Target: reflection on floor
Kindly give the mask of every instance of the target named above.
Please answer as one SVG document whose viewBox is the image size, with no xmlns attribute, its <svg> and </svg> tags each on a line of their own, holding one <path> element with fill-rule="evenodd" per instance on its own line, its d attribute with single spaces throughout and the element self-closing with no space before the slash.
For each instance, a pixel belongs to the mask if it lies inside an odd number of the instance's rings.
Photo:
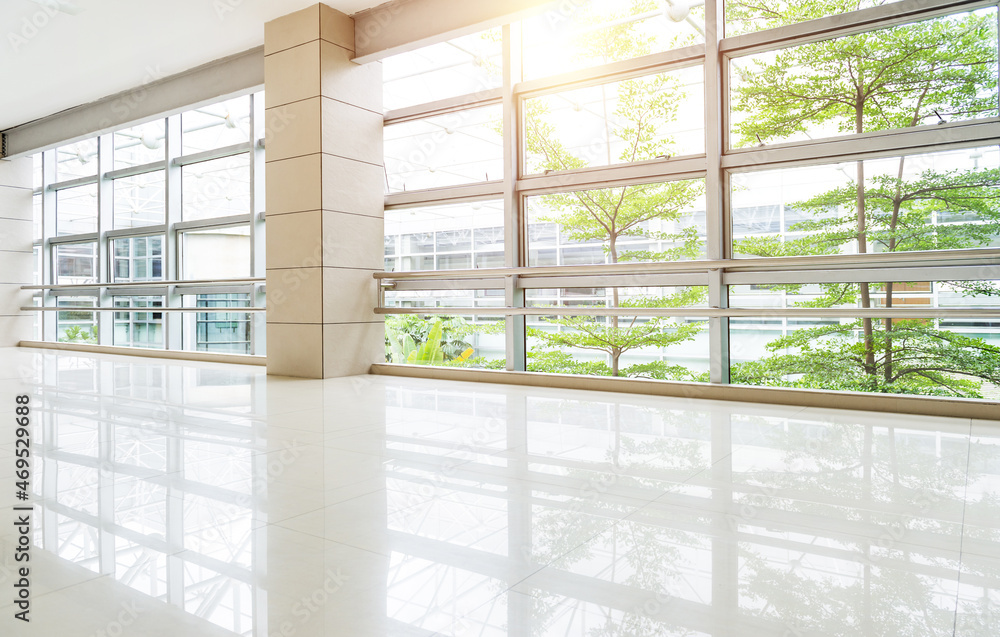
<svg viewBox="0 0 1000 637">
<path fill-rule="evenodd" d="M 98 635 L 185 636 L 549 635 L 598 636 L 997 635 L 1000 623 L 1000 423 L 377 377 L 306 381 L 268 377 L 258 368 L 9 349 L 0 351 L 0 401 L 10 422 L 16 393 L 32 396 L 34 465 L 33 623 L 26 625 L 12 619 L 14 444 L 10 428 L 0 440 L 0 635 L 69 637 Z"/>
</svg>

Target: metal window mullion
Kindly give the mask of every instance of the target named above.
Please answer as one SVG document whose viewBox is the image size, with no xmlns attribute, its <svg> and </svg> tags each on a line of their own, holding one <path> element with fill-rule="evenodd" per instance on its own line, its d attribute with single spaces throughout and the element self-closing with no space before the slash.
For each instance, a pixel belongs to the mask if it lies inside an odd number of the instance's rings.
<svg viewBox="0 0 1000 637">
<path fill-rule="evenodd" d="M 54 250 L 51 238 L 56 236 L 56 192 L 45 187 L 45 185 L 54 181 L 56 168 L 56 150 L 49 150 L 42 153 L 42 178 L 43 182 L 42 195 L 42 284 L 56 285 L 57 273 Z M 57 341 L 57 315 L 53 313 L 43 313 L 41 318 L 42 326 L 42 341 Z M 56 306 L 56 298 L 48 293 L 43 293 L 42 300 L 42 306 Z"/>
<path fill-rule="evenodd" d="M 113 273 L 111 251 L 111 240 L 108 234 L 114 227 L 114 181 L 103 176 L 98 178 L 98 282 L 104 284 L 112 282 Z M 103 175 L 114 163 L 114 146 L 113 133 L 98 137 L 98 175 Z M 99 345 L 113 345 L 113 315 L 107 312 L 102 312 L 97 317 Z M 102 288 L 98 301 L 98 307 L 109 307 L 113 305 L 113 300 L 106 288 Z"/>
<path fill-rule="evenodd" d="M 522 206 L 523 198 L 517 190 L 517 183 L 520 176 L 521 120 L 520 110 L 522 105 L 515 92 L 515 85 L 521 80 L 521 42 L 520 23 L 514 22 L 503 27 L 503 106 L 504 180 L 503 184 L 504 206 L 504 255 L 506 267 L 524 267 L 526 227 L 523 221 Z M 526 319 L 524 315 L 505 315 L 505 343 L 506 369 L 510 371 L 525 371 L 527 354 L 526 339 Z M 516 276 L 506 277 L 505 302 L 508 307 L 524 307 L 524 290 L 518 286 Z"/>
<path fill-rule="evenodd" d="M 251 277 L 265 278 L 266 274 L 265 207 L 265 150 L 255 143 L 250 156 L 251 217 L 250 228 L 250 251 Z M 266 318 L 263 312 L 252 316 L 250 327 L 250 355 L 263 355 L 266 351 Z M 264 100 L 262 94 L 251 95 L 251 123 L 252 139 L 259 139 L 264 137 Z M 266 307 L 266 296 L 261 286 L 253 286 L 253 291 L 250 295 L 250 306 Z"/>
<path fill-rule="evenodd" d="M 722 166 L 722 157 L 725 145 L 726 128 L 725 97 L 723 87 L 726 62 L 720 51 L 720 38 L 724 28 L 723 0 L 709 0 L 705 5 L 706 18 L 704 79 L 706 114 L 705 128 L 706 134 L 706 255 L 708 259 L 728 259 L 730 252 L 727 239 L 726 181 Z M 729 346 L 729 319 L 725 317 L 710 317 L 709 322 L 709 348 L 710 382 L 728 384 L 729 380 L 730 357 Z M 721 309 L 728 307 L 728 290 L 722 283 L 723 269 L 714 269 L 709 271 L 708 307 Z"/>
<path fill-rule="evenodd" d="M 182 151 L 181 115 L 175 115 L 167 118 L 165 130 L 165 216 L 164 223 L 166 230 L 163 243 L 162 260 L 162 275 L 168 281 L 175 281 L 180 278 L 181 268 L 178 242 L 179 238 L 176 226 L 182 219 L 182 168 L 175 161 Z M 182 332 L 183 315 L 176 312 L 164 313 L 164 345 L 167 350 L 183 350 Z M 165 300 L 166 307 L 176 308 L 181 306 L 183 300 L 174 287 L 170 285 Z"/>
</svg>

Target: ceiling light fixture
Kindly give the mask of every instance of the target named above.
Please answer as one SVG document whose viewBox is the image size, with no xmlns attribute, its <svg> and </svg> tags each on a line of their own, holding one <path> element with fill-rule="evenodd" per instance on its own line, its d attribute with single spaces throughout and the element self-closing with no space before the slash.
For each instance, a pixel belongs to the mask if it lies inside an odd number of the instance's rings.
<svg viewBox="0 0 1000 637">
<path fill-rule="evenodd" d="M 681 22 L 685 20 L 689 17 L 691 9 L 705 4 L 704 0 L 665 0 L 666 3 L 665 14 L 672 22 Z"/>
</svg>

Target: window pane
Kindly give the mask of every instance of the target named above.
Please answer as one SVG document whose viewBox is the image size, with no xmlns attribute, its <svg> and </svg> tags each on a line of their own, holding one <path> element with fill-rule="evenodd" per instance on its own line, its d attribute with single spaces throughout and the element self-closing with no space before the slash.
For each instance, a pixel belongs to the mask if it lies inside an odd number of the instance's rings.
<svg viewBox="0 0 1000 637">
<path fill-rule="evenodd" d="M 502 201 L 487 201 L 385 211 L 385 234 L 386 256 L 401 256 L 398 267 L 400 271 L 464 268 L 471 268 L 473 262 L 481 253 L 500 254 L 502 265 L 504 213 Z M 439 254 L 436 267 L 434 254 Z"/>
<path fill-rule="evenodd" d="M 186 112 L 182 116 L 182 132 L 183 153 L 187 155 L 250 141 L 250 96 L 244 96 L 223 102 L 202 107 Z"/>
<path fill-rule="evenodd" d="M 735 256 L 783 256 L 936 250 L 1000 246 L 1000 211 L 995 203 L 1000 195 L 1000 152 L 996 146 L 917 155 L 731 175 L 733 216 L 733 251 Z M 857 231 L 860 220 L 865 230 L 863 236 Z"/>
<path fill-rule="evenodd" d="M 779 0 L 775 2 L 762 3 L 755 0 L 725 0 L 725 33 L 727 37 L 788 25 L 836 14 L 893 3 L 897 0 L 853 0 L 849 2 L 824 2 L 793 0 Z"/>
<path fill-rule="evenodd" d="M 92 176 L 97 174 L 97 165 L 98 141 L 96 137 L 90 139 L 59 147 L 55 150 L 56 156 L 56 182 L 78 178 Z"/>
<path fill-rule="evenodd" d="M 115 169 L 119 169 L 163 160 L 165 156 L 165 121 L 161 119 L 123 130 L 115 132 L 114 137 L 115 150 L 114 157 Z"/>
<path fill-rule="evenodd" d="M 707 319 L 621 316 L 617 317 L 555 316 L 547 317 L 528 317 L 528 371 L 555 373 L 708 382 L 709 351 Z"/>
<path fill-rule="evenodd" d="M 384 128 L 385 158 L 389 192 L 396 192 L 503 179 L 502 108 L 500 105 L 461 111 L 440 116 L 388 126 Z"/>
<path fill-rule="evenodd" d="M 804 140 L 989 117 L 997 115 L 997 9 L 985 9 L 977 11 L 734 59 L 731 64 L 731 144 L 735 147 L 749 147 L 767 143 Z"/>
<path fill-rule="evenodd" d="M 505 365 L 505 322 L 502 317 L 393 315 L 386 315 L 385 361 L 389 363 L 460 367 L 503 369 Z M 450 296 L 453 305 L 471 305 L 473 291 L 463 291 L 458 295 L 467 295 L 469 299 L 459 298 L 454 292 L 432 293 L 444 299 Z M 434 306 L 432 300 L 423 306 Z M 387 300 L 387 305 L 395 305 L 393 301 Z"/>
<path fill-rule="evenodd" d="M 119 346 L 154 348 L 162 349 L 164 345 L 163 336 L 163 312 L 119 312 L 115 311 L 114 316 L 114 345 Z M 163 297 L 119 297 L 114 298 L 114 306 L 125 308 L 155 308 L 164 306 Z"/>
<path fill-rule="evenodd" d="M 181 234 L 183 259 L 182 268 L 182 278 L 192 280 L 203 280 L 245 278 L 250 276 L 250 231 L 247 225 L 184 232 Z"/>
<path fill-rule="evenodd" d="M 499 87 L 502 83 L 502 38 L 500 27 L 482 32 L 383 59 L 384 109 L 391 110 Z"/>
<path fill-rule="evenodd" d="M 574 2 L 556 4 L 542 14 L 523 21 L 524 79 L 532 79 L 627 59 L 704 42 L 704 7 L 681 2 L 662 3 L 645 0 L 626 2 L 619 0 L 574 0 Z"/>
<path fill-rule="evenodd" d="M 153 172 L 115 180 L 114 228 L 130 228 L 164 223 L 164 209 L 165 173 L 161 171 Z"/>
<path fill-rule="evenodd" d="M 54 253 L 56 277 L 55 285 L 64 285 L 96 283 L 98 279 L 97 260 L 97 246 L 96 242 L 79 244 L 61 245 L 55 246 Z"/>
<path fill-rule="evenodd" d="M 162 252 L 159 247 L 162 243 L 162 235 L 117 239 L 113 240 L 114 270 L 115 283 L 162 280 Z"/>
<path fill-rule="evenodd" d="M 245 312 L 241 313 L 212 310 L 214 311 L 184 313 L 184 349 L 192 351 L 204 351 L 239 354 L 250 354 L 250 340 L 253 315 Z M 184 307 L 224 308 L 233 307 L 246 307 L 250 305 L 249 294 L 222 294 L 206 295 L 184 295 Z"/>
<path fill-rule="evenodd" d="M 743 317 L 730 320 L 731 376 L 733 384 L 797 387 L 900 394 L 999 398 L 995 372 L 1000 366 L 1000 322 L 994 319 L 933 318 L 873 319 L 867 321 L 847 317 L 823 319 L 785 319 L 770 317 Z M 874 367 L 865 369 L 866 350 L 872 351 Z"/>
<path fill-rule="evenodd" d="M 692 180 L 556 194 L 528 198 L 526 206 L 529 266 L 615 263 L 629 261 L 635 262 L 670 261 L 700 258 L 705 254 L 704 180 Z M 558 248 L 558 263 L 551 262 Z"/>
<path fill-rule="evenodd" d="M 98 226 L 98 184 L 93 184 L 60 190 L 56 194 L 56 208 L 57 234 L 61 236 L 97 232 Z"/>
<path fill-rule="evenodd" d="M 72 342 L 96 344 L 98 340 L 97 312 L 78 309 L 68 309 L 57 313 L 57 340 L 61 342 Z M 96 307 L 96 299 L 91 297 L 78 297 L 72 298 L 60 297 L 57 306 L 63 308 L 91 308 Z"/>
<path fill-rule="evenodd" d="M 704 152 L 704 121 L 702 68 L 698 67 L 554 94 L 525 101 L 525 172 L 529 174 L 636 162 Z"/>
<path fill-rule="evenodd" d="M 249 154 L 244 154 L 184 166 L 182 179 L 183 191 L 183 220 L 188 221 L 250 213 L 250 177 Z"/>
</svg>

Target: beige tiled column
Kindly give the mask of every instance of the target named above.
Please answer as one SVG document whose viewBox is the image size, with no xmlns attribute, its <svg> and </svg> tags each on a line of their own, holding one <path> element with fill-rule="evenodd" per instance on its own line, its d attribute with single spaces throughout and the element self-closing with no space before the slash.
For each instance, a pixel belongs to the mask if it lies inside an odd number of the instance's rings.
<svg viewBox="0 0 1000 637">
<path fill-rule="evenodd" d="M 31 293 L 20 289 L 21 285 L 31 285 L 33 277 L 32 217 L 31 158 L 14 160 L 0 160 L 0 347 L 16 346 L 20 340 L 30 340 L 33 335 L 33 315 L 19 310 L 23 306 L 31 306 Z"/>
<path fill-rule="evenodd" d="M 268 372 L 272 374 L 321 378 L 367 373 L 370 365 L 384 357 L 384 325 L 374 311 L 378 296 L 372 273 L 383 268 L 383 229 L 382 78 L 381 63 L 354 64 L 354 19 L 321 3 L 265 24 L 266 179 L 267 343 Z"/>
</svg>

